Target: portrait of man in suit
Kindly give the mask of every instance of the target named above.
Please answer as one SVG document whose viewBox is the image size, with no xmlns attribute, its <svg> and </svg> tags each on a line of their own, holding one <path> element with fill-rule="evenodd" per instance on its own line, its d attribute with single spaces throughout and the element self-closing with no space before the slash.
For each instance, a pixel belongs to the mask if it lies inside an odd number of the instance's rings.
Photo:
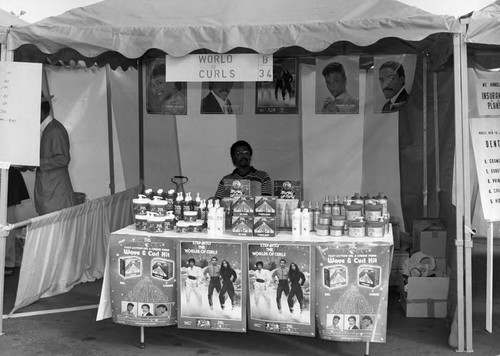
<svg viewBox="0 0 500 356">
<path fill-rule="evenodd" d="M 232 91 L 235 86 L 235 82 L 208 82 L 208 93 L 201 99 L 201 114 L 237 114 L 241 113 L 241 106 L 240 101 L 237 95 L 232 95 Z"/>
<path fill-rule="evenodd" d="M 407 101 L 409 95 L 405 87 L 405 79 L 406 81 L 405 71 L 402 63 L 395 61 L 385 61 L 379 68 L 379 83 L 386 100 L 380 112 L 387 113 L 398 111 Z"/>
</svg>

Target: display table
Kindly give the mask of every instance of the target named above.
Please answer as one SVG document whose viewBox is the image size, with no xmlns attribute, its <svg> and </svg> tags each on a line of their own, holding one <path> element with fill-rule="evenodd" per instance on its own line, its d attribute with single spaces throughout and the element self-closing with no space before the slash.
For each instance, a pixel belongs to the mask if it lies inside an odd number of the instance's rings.
<svg viewBox="0 0 500 356">
<path fill-rule="evenodd" d="M 382 238 L 323 237 L 318 236 L 313 232 L 307 237 L 294 238 L 290 232 L 281 232 L 275 237 L 232 236 L 228 234 L 218 237 L 210 237 L 205 232 L 181 234 L 174 232 L 155 234 L 139 231 L 132 225 L 111 234 L 97 321 L 111 316 L 116 323 L 145 327 L 177 324 L 179 328 L 204 329 L 219 331 L 246 332 L 247 328 L 267 332 L 315 337 L 316 326 L 322 339 L 344 341 L 386 342 L 387 303 L 393 246 L 392 230 Z"/>
</svg>

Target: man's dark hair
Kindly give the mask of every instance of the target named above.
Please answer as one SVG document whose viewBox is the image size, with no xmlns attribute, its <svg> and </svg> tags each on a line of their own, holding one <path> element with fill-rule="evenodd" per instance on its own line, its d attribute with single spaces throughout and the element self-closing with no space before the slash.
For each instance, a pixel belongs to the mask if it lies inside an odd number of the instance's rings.
<svg viewBox="0 0 500 356">
<path fill-rule="evenodd" d="M 356 317 L 354 316 L 349 316 L 348 320 L 353 319 L 356 323 Z"/>
<path fill-rule="evenodd" d="M 280 259 L 280 262 L 282 262 L 286 263 L 286 260 L 284 259 Z"/>
<path fill-rule="evenodd" d="M 338 62 L 332 62 L 325 66 L 322 72 L 322 75 L 325 77 L 332 73 L 336 73 L 334 72 L 341 73 L 344 79 L 345 78 L 346 78 L 345 70 L 342 64 Z"/>
<path fill-rule="evenodd" d="M 192 262 L 195 264 L 195 262 L 196 262 L 194 258 L 190 258 L 189 260 L 188 258 L 188 264 Z"/>
<path fill-rule="evenodd" d="M 134 307 L 134 304 L 133 303 L 129 303 L 128 302 L 127 307 L 131 306 Z"/>
<path fill-rule="evenodd" d="M 332 318 L 335 319 L 340 320 L 340 316 L 336 315 Z"/>
<path fill-rule="evenodd" d="M 379 73 L 382 69 L 387 68 L 389 68 L 396 72 L 399 77 L 405 77 L 405 73 L 403 65 L 401 63 L 394 61 L 387 61 L 382 64 L 379 69 Z"/>
<path fill-rule="evenodd" d="M 253 153 L 252 149 L 249 143 L 243 140 L 240 140 L 236 142 L 231 146 L 230 151 L 231 157 L 233 157 L 235 153 L 237 147 L 243 147 L 243 146 L 247 148 L 251 156 Z"/>
<path fill-rule="evenodd" d="M 145 307 L 149 308 L 147 309 L 150 310 L 150 306 L 147 304 L 143 304 L 141 307 L 141 308 Z"/>
<path fill-rule="evenodd" d="M 41 112 L 45 114 L 45 115 L 49 115 L 50 113 L 50 103 L 47 101 L 43 101 L 45 102 L 41 102 Z"/>
<path fill-rule="evenodd" d="M 218 258 L 215 256 L 214 255 L 211 259 L 211 260 L 216 259 L 214 260 L 218 261 Z"/>
<path fill-rule="evenodd" d="M 161 304 L 157 305 L 157 308 L 162 307 L 166 310 L 168 310 L 167 306 L 164 304 Z"/>
<path fill-rule="evenodd" d="M 372 325 L 373 322 L 371 317 L 369 316 L 365 316 L 361 319 L 364 320 L 368 320 Z"/>
<path fill-rule="evenodd" d="M 257 266 L 261 265 L 263 268 L 263 262 L 261 261 L 257 261 L 255 265 Z"/>
</svg>

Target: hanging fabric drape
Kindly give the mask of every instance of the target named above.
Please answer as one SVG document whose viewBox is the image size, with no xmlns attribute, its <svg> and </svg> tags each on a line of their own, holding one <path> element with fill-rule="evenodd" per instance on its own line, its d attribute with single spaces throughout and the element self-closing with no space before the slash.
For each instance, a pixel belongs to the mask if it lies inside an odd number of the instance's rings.
<svg viewBox="0 0 500 356">
<path fill-rule="evenodd" d="M 141 191 L 142 186 L 137 186 L 123 192 L 89 201 L 83 204 L 32 219 L 31 225 L 27 229 L 24 252 L 15 304 L 11 313 L 36 301 L 41 298 L 48 297 L 68 292 L 76 284 L 92 281 L 103 277 L 107 246 L 110 233 L 133 223 L 132 201 Z"/>
</svg>

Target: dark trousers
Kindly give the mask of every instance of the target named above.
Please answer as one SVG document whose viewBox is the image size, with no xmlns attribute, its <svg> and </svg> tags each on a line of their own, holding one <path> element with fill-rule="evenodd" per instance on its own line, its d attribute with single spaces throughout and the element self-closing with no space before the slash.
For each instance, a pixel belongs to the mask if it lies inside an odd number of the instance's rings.
<svg viewBox="0 0 500 356">
<path fill-rule="evenodd" d="M 235 293 L 233 283 L 230 281 L 223 281 L 221 290 L 219 294 L 219 300 L 222 307 L 224 306 L 225 298 L 225 294 L 227 293 L 231 301 L 231 304 L 233 307 L 234 303 L 234 299 Z"/>
<path fill-rule="evenodd" d="M 214 289 L 220 294 L 221 288 L 220 278 L 218 277 L 211 277 L 208 289 L 208 296 L 209 304 L 211 307 L 213 306 L 212 297 Z"/>
<path fill-rule="evenodd" d="M 292 310 L 294 302 L 293 300 L 294 296 L 296 297 L 298 301 L 300 306 L 300 310 L 302 310 L 303 306 L 303 292 L 301 287 L 300 284 L 296 283 L 291 285 L 291 289 L 287 299 L 290 310 Z"/>
<path fill-rule="evenodd" d="M 284 293 L 286 297 L 287 296 L 289 295 L 290 291 L 289 287 L 288 280 L 280 280 L 278 281 L 277 294 L 277 306 L 280 311 L 281 309 L 281 301 L 282 293 Z"/>
</svg>

